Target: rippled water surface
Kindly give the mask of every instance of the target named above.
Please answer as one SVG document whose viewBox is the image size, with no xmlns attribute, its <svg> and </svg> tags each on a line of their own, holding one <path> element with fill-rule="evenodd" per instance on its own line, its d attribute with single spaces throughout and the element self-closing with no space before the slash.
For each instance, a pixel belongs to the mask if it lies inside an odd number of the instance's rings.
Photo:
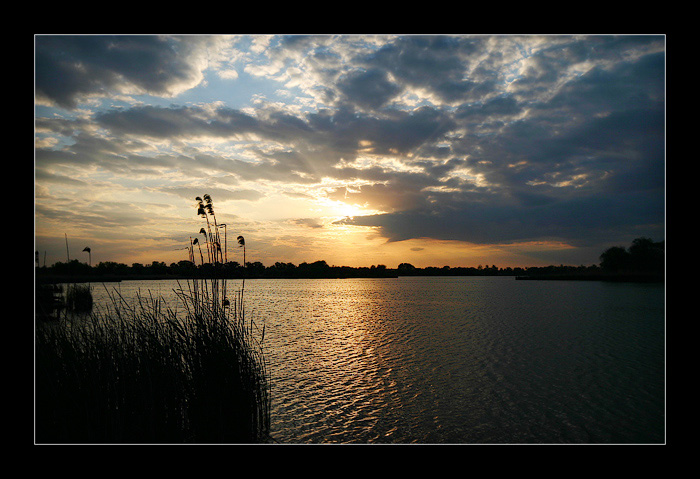
<svg viewBox="0 0 700 479">
<path fill-rule="evenodd" d="M 511 277 L 409 277 L 394 279 L 247 280 L 244 287 L 246 315 L 265 328 L 264 349 L 272 387 L 271 433 L 281 443 L 662 443 L 665 439 L 665 314 L 663 285 L 562 281 L 517 281 Z M 175 281 L 126 281 L 106 286 L 128 297 L 138 290 L 164 296 L 170 305 Z M 229 280 L 228 289 L 239 289 L 241 281 Z M 104 287 L 95 286 L 95 298 L 99 301 Z"/>
</svg>

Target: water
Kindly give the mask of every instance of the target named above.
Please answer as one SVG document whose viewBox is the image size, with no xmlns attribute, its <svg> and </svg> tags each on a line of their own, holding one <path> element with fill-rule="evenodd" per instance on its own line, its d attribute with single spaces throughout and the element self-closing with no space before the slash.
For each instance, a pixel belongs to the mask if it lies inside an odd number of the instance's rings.
<svg viewBox="0 0 700 479">
<path fill-rule="evenodd" d="M 394 279 L 285 280 L 281 279 L 247 280 L 245 286 L 246 315 L 265 328 L 264 349 L 272 388 L 271 433 L 280 443 L 425 443 L 429 444 L 548 443 L 663 443 L 665 439 L 665 294 L 663 285 L 565 281 L 517 281 L 511 277 L 409 277 Z M 174 304 L 175 281 L 126 281 L 106 286 L 130 298 L 139 290 L 163 296 L 169 305 Z M 104 301 L 104 287 L 95 286 L 95 302 Z M 239 289 L 240 281 L 230 281 L 228 289 Z"/>
</svg>

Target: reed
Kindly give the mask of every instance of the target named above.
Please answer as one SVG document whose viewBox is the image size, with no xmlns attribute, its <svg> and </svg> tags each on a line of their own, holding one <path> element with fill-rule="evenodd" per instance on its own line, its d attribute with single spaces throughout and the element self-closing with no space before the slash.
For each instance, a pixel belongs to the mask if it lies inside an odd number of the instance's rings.
<svg viewBox="0 0 700 479">
<path fill-rule="evenodd" d="M 212 291 L 223 287 L 222 280 L 196 280 L 209 283 L 189 286 L 176 292 L 185 308 L 179 313 L 166 306 L 161 298 L 139 296 L 131 305 L 117 294 L 112 292 L 112 305 L 107 309 L 94 312 L 87 318 L 38 325 L 36 332 L 36 441 L 42 443 L 253 443 L 265 441 L 269 434 L 269 388 L 261 344 L 264 337 L 252 320 L 246 320 L 241 295 L 236 295 L 232 305 L 213 300 Z"/>
<path fill-rule="evenodd" d="M 86 313 L 91 311 L 93 306 L 93 299 L 90 284 L 70 284 L 67 288 L 66 292 L 65 303 L 68 310 L 80 313 Z"/>
</svg>

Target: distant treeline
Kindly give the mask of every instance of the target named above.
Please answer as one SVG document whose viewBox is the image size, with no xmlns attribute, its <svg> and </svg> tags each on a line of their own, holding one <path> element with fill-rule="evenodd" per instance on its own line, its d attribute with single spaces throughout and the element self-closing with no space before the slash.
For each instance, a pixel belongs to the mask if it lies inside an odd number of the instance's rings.
<svg viewBox="0 0 700 479">
<path fill-rule="evenodd" d="M 59 262 L 50 267 L 37 267 L 37 276 L 69 278 L 91 277 L 97 279 L 162 278 L 190 278 L 205 277 L 240 278 L 342 278 L 365 277 L 430 276 L 512 276 L 535 273 L 539 271 L 551 272 L 555 270 L 569 271 L 592 268 L 598 270 L 597 266 L 586 267 L 552 266 L 541 268 L 536 267 L 526 268 L 500 268 L 494 265 L 471 267 L 452 267 L 448 266 L 419 268 L 407 263 L 402 263 L 396 268 L 390 268 L 382 264 L 365 267 L 331 266 L 322 260 L 310 263 L 304 262 L 298 265 L 291 263 L 280 262 L 267 266 L 260 262 L 247 262 L 245 268 L 237 262 L 197 264 L 184 260 L 168 265 L 163 262 L 154 261 L 149 265 L 134 263 L 130 266 L 122 263 L 112 262 L 102 262 L 92 267 L 76 259 L 66 263 Z"/>
<path fill-rule="evenodd" d="M 529 269 L 526 274 L 518 277 L 517 279 L 558 279 L 624 281 L 647 282 L 663 282 L 665 278 L 665 241 L 655 242 L 648 238 L 641 237 L 632 241 L 630 247 L 614 246 L 607 249 L 600 255 L 600 265 L 595 267 L 571 269 L 567 271 L 567 267 L 553 267 Z"/>
<path fill-rule="evenodd" d="M 512 276 L 535 279 L 552 276 L 596 279 L 600 275 L 608 276 L 626 274 L 658 275 L 664 272 L 664 242 L 656 243 L 646 238 L 637 238 L 628 249 L 621 246 L 611 247 L 600 255 L 601 265 L 580 266 L 508 267 L 503 268 L 492 265 L 472 267 L 452 267 L 448 266 L 419 268 L 405 262 L 392 269 L 382 264 L 366 267 L 332 266 L 321 260 L 310 263 L 304 262 L 298 265 L 282 262 L 267 266 L 260 262 L 247 262 L 245 267 L 237 262 L 195 264 L 190 261 L 184 260 L 168 265 L 163 262 L 154 261 L 149 265 L 134 262 L 131 266 L 121 263 L 106 261 L 94 266 L 75 260 L 65 263 L 59 262 L 49 267 L 36 267 L 37 278 L 55 281 L 62 280 L 86 280 L 101 281 L 148 278 L 152 279 L 214 277 L 234 279 L 241 278 L 338 278 L 420 276 Z"/>
</svg>

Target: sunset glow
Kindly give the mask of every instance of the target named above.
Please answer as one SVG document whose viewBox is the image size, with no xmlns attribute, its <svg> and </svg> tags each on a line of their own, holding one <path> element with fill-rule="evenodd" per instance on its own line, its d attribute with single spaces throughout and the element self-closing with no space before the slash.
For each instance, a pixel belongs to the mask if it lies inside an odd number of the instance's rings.
<svg viewBox="0 0 700 479">
<path fill-rule="evenodd" d="M 201 226 L 194 197 L 210 194 L 220 223 L 227 224 L 229 259 L 243 261 L 233 238 L 245 235 L 248 261 L 301 263 L 325 260 L 330 265 L 397 267 L 403 261 L 422 267 L 497 265 L 503 267 L 598 263 L 602 250 L 644 235 L 660 242 L 665 236 L 665 36 L 468 36 L 322 35 L 164 36 L 36 35 L 35 44 L 35 249 L 47 265 L 70 258 L 88 261 L 82 248 L 90 246 L 92 264 L 109 261 L 126 263 L 176 262 L 188 258 L 185 248 Z"/>
</svg>

